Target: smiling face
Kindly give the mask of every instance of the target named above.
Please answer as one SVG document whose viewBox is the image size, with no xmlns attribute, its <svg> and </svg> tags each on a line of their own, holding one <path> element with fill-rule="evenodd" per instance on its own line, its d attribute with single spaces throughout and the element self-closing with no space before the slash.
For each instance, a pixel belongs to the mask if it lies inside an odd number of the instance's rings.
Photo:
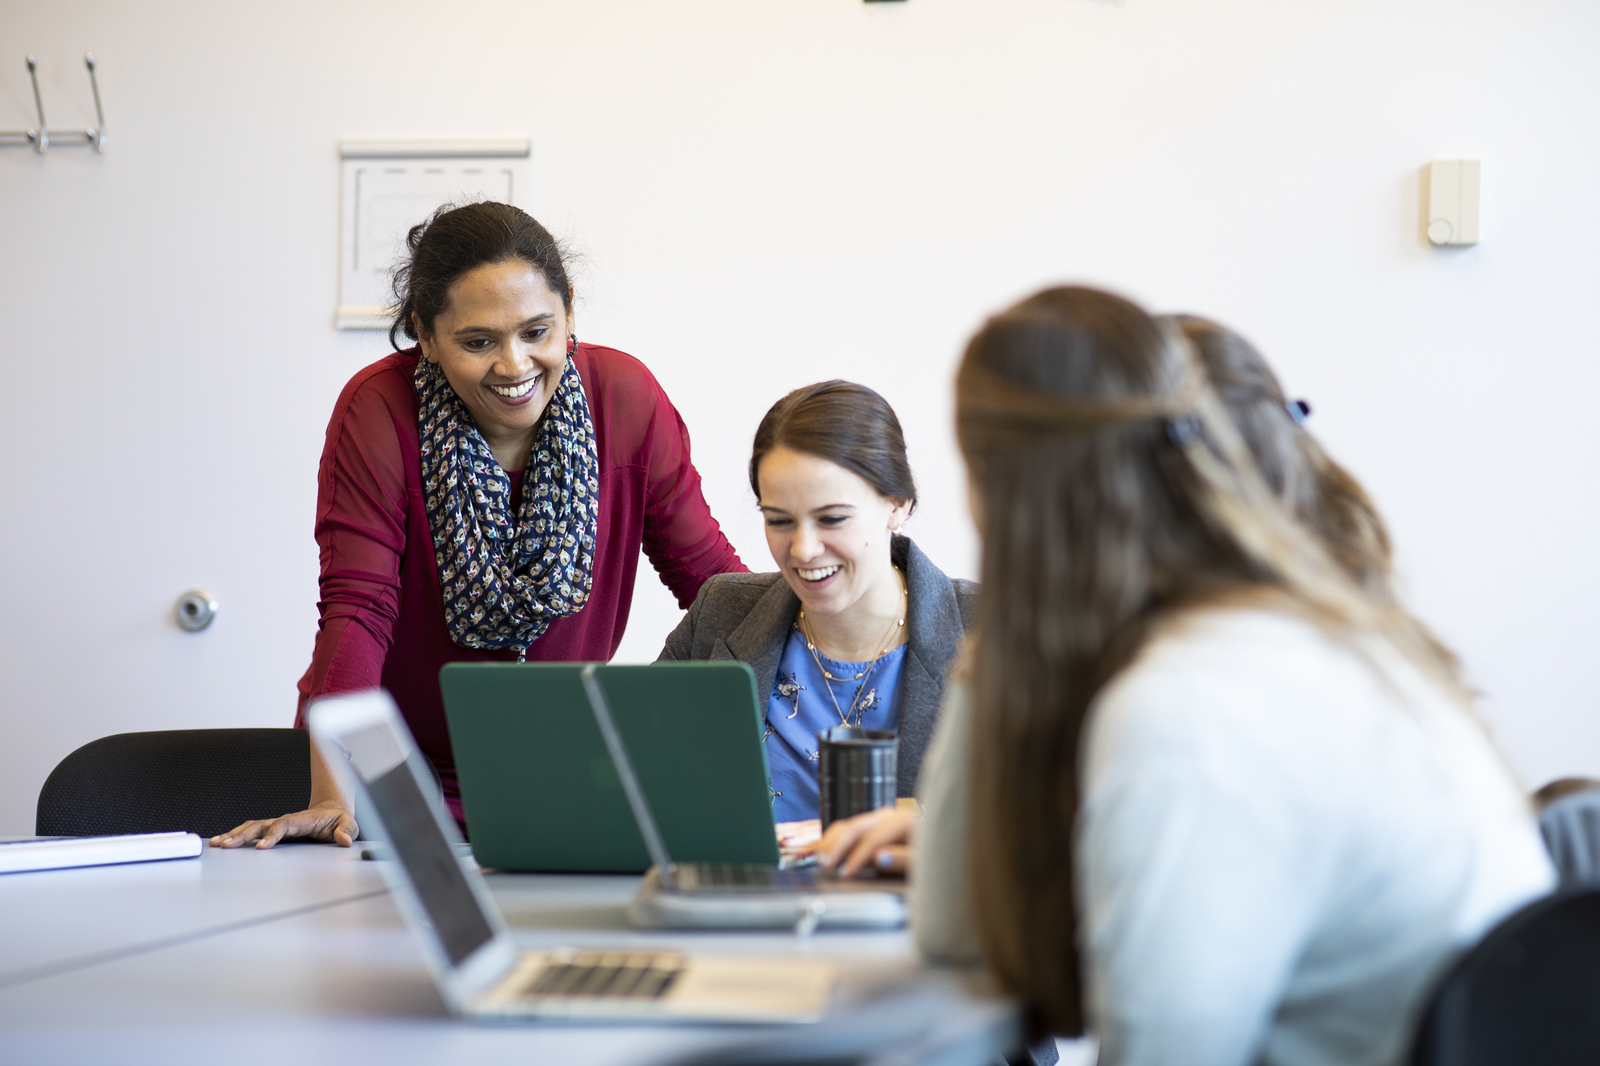
<svg viewBox="0 0 1600 1066">
<path fill-rule="evenodd" d="M 476 267 L 450 285 L 447 306 L 435 317 L 431 334 L 417 324 L 423 356 L 440 367 L 503 468 L 512 470 L 524 467 L 540 419 L 563 374 L 573 321 L 560 296 L 551 291 L 542 273 L 519 258 Z"/>
<path fill-rule="evenodd" d="M 904 523 L 912 503 L 886 499 L 858 475 L 826 459 L 779 446 L 762 458 L 758 471 L 760 500 L 770 552 L 787 582 L 801 600 L 808 617 L 831 617 L 842 620 L 855 613 L 886 615 L 899 611 L 901 587 L 890 561 L 890 535 Z"/>
</svg>

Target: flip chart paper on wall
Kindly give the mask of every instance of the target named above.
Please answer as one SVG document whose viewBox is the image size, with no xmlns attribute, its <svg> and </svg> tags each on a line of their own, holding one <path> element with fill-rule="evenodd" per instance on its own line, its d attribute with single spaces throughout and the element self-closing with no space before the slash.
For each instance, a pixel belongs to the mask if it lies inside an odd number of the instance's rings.
<svg viewBox="0 0 1600 1066">
<path fill-rule="evenodd" d="M 404 251 L 404 239 L 410 228 L 427 219 L 441 204 L 493 200 L 525 207 L 530 142 L 525 139 L 394 141 L 342 140 L 342 193 L 339 296 L 335 324 L 338 329 L 387 329 L 391 321 L 390 274 Z"/>
</svg>

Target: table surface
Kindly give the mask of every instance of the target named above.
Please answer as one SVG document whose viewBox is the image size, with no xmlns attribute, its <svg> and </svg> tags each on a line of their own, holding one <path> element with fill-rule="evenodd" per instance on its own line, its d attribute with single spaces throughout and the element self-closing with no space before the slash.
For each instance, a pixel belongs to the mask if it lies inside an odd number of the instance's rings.
<svg viewBox="0 0 1600 1066">
<path fill-rule="evenodd" d="M 384 1057 L 385 1062 L 528 1059 L 606 1064 L 662 1062 L 688 1052 L 759 1038 L 765 1031 L 743 1027 L 484 1025 L 450 1019 L 373 863 L 360 861 L 358 849 L 290 844 L 269 851 L 208 849 L 200 859 L 0 875 L 0 1057 L 9 1062 L 100 1063 L 267 1062 L 300 1066 Z M 705 954 L 804 955 L 841 961 L 841 998 L 847 1001 L 920 972 L 907 932 L 821 932 L 804 940 L 785 933 L 646 931 L 628 927 L 623 910 L 638 881 L 635 877 L 490 874 L 487 879 L 520 947 L 619 946 L 679 947 Z M 995 1004 L 970 1000 L 975 1016 L 995 1011 Z"/>
</svg>

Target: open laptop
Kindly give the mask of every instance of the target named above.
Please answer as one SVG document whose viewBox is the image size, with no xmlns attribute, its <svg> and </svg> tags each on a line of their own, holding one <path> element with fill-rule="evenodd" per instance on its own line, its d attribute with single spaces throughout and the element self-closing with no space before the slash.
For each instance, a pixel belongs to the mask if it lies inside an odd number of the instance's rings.
<svg viewBox="0 0 1600 1066">
<path fill-rule="evenodd" d="M 630 919 L 639 925 L 677 927 L 794 927 L 802 936 L 821 926 L 868 927 L 897 927 L 905 922 L 904 895 L 881 884 L 846 881 L 812 867 L 782 869 L 775 863 L 675 862 L 653 813 L 653 804 L 639 780 L 631 753 L 616 720 L 610 690 L 614 679 L 630 668 L 584 665 L 578 675 L 594 719 L 653 864 L 629 908 Z"/>
<path fill-rule="evenodd" d="M 458 663 L 444 666 L 440 678 L 468 832 L 476 858 L 485 867 L 514 871 L 643 873 L 651 861 L 579 681 L 582 663 Z M 738 863 L 776 863 L 780 855 L 773 825 L 768 771 L 762 737 L 763 722 L 750 667 L 732 661 L 605 667 L 619 726 L 635 756 L 635 768 L 669 847 L 681 859 Z"/>
<path fill-rule="evenodd" d="M 672 951 L 609 949 L 519 952 L 481 875 L 452 850 L 459 838 L 452 821 L 429 807 L 421 774 L 408 758 L 416 745 L 388 694 L 376 690 L 317 701 L 309 712 L 311 733 L 344 787 L 370 801 L 366 809 L 379 820 L 394 860 L 380 862 L 386 881 L 444 999 L 452 1013 L 480 1019 L 562 1019 L 570 1021 L 800 1022 L 818 1019 L 828 1008 L 835 978 L 834 967 L 818 959 L 703 958 Z"/>
</svg>

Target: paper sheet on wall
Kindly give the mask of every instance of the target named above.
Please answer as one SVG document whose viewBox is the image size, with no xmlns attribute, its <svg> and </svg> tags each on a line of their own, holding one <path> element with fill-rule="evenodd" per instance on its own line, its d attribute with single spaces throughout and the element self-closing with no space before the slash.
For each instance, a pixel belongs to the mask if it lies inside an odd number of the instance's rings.
<svg viewBox="0 0 1600 1066">
<path fill-rule="evenodd" d="M 440 205 L 492 200 L 523 206 L 527 179 L 527 142 L 348 142 L 343 142 L 340 280 L 336 327 L 342 329 L 387 329 L 391 321 L 391 273 L 405 252 L 405 239 L 409 229 L 426 220 Z M 487 147 L 497 154 L 464 154 Z M 521 157 L 511 154 L 519 144 Z"/>
</svg>

